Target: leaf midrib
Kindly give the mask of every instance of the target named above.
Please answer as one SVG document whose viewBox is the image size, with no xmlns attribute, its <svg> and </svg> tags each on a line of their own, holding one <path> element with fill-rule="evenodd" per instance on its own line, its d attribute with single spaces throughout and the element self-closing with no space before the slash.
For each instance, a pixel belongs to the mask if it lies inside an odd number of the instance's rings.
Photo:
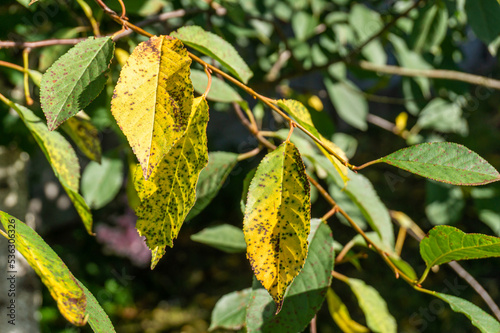
<svg viewBox="0 0 500 333">
<path fill-rule="evenodd" d="M 452 250 L 448 252 L 442 254 L 437 257 L 429 263 L 427 265 L 430 267 L 436 265 L 435 263 L 439 261 L 440 259 L 452 254 L 458 252 L 462 250 L 479 249 L 483 248 L 484 247 L 494 246 L 496 245 L 500 247 L 500 242 L 496 242 L 498 243 L 492 243 L 483 245 L 464 247 L 460 247 L 462 248 Z M 484 258 L 482 257 L 467 257 L 469 258 L 455 259 L 453 260 L 463 260 L 479 258 Z M 465 238 L 466 237 L 462 238 L 461 242 L 462 244 Z M 430 243 L 426 245 L 430 247 L 428 248 L 431 248 Z M 442 249 L 438 246 L 440 250 Z"/>
</svg>

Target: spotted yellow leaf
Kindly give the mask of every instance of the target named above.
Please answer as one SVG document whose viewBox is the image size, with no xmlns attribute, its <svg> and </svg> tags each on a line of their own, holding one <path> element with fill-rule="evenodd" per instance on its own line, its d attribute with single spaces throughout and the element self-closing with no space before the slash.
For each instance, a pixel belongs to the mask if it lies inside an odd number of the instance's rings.
<svg viewBox="0 0 500 333">
<path fill-rule="evenodd" d="M 314 125 L 309 112 L 303 104 L 295 100 L 279 100 L 278 105 L 282 108 L 299 124 L 321 141 L 338 155 L 346 161 L 347 161 L 347 157 L 343 151 L 336 145 L 332 142 L 321 135 Z M 348 171 L 347 166 L 342 163 L 335 157 L 330 154 L 326 149 L 316 142 L 315 142 L 322 153 L 329 159 L 341 177 L 345 185 L 349 179 L 347 175 Z"/>
<path fill-rule="evenodd" d="M 265 156 L 256 171 L 249 188 L 245 213 L 243 229 L 247 246 L 247 255 L 256 277 L 270 294 L 277 305 L 277 313 L 281 310 L 285 293 L 287 288 L 302 269 L 307 255 L 308 243 L 307 239 L 310 231 L 310 212 L 311 208 L 309 183 L 305 172 L 305 168 L 299 152 L 293 143 L 286 141 L 274 151 Z"/>
<path fill-rule="evenodd" d="M 136 226 L 141 236 L 145 236 L 147 245 L 152 252 L 152 259 L 151 268 L 153 269 L 164 254 L 166 245 L 173 247 L 173 241 L 177 236 L 185 219 L 195 202 L 196 196 L 196 186 L 200 172 L 206 166 L 208 159 L 206 128 L 208 121 L 208 104 L 202 96 L 194 99 L 192 112 L 184 136 L 176 142 L 169 152 L 159 164 L 148 180 L 143 179 L 141 168 L 137 167 L 135 172 L 134 179 L 136 189 L 141 202 L 136 211 L 138 218 Z"/>
<path fill-rule="evenodd" d="M 184 134 L 193 103 L 193 88 L 190 77 L 190 67 L 191 61 L 182 43 L 178 40 L 172 40 L 167 36 L 154 36 L 149 40 L 139 44 L 134 50 L 121 70 L 120 77 L 115 88 L 111 105 L 111 111 L 121 129 L 127 138 L 143 170 L 144 179 L 148 179 L 163 158 L 173 146 Z"/>
<path fill-rule="evenodd" d="M 90 159 L 99 163 L 101 162 L 101 157 L 102 153 L 97 129 L 91 122 L 89 117 L 82 111 L 64 122 L 61 127 L 83 153 Z"/>
</svg>

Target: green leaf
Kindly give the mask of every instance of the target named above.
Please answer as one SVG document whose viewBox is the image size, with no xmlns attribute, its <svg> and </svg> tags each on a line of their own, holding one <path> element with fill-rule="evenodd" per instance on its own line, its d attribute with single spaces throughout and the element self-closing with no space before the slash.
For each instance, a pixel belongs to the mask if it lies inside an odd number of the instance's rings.
<svg viewBox="0 0 500 333">
<path fill-rule="evenodd" d="M 92 227 L 93 221 L 90 209 L 83 198 L 78 194 L 80 175 L 80 166 L 75 152 L 70 144 L 62 135 L 55 131 L 49 131 L 45 123 L 30 110 L 23 106 L 13 103 L 8 104 L 16 110 L 42 150 L 53 170 L 56 176 L 65 190 L 81 218 L 88 233 L 92 235 Z"/>
<path fill-rule="evenodd" d="M 465 201 L 462 190 L 460 187 L 428 180 L 426 186 L 426 202 L 425 213 L 432 225 L 452 224 L 460 220 L 462 217 L 465 206 Z"/>
<path fill-rule="evenodd" d="M 84 292 L 73 275 L 64 263 L 58 256 L 33 229 L 17 219 L 4 212 L 0 211 L 0 221 L 9 237 L 15 240 L 14 245 L 8 247 L 7 250 L 10 254 L 14 254 L 16 249 L 19 251 L 41 279 L 56 302 L 60 312 L 68 321 L 75 325 L 82 326 L 85 324 L 85 312 L 87 301 Z"/>
<path fill-rule="evenodd" d="M 184 135 L 193 104 L 193 87 L 189 76 L 191 61 L 185 48 L 179 40 L 172 40 L 167 36 L 153 36 L 148 40 L 139 44 L 128 58 L 120 73 L 120 77 L 114 91 L 111 107 L 112 114 L 126 137 L 143 170 L 144 179 L 148 179 L 159 164 L 177 141 Z"/>
<path fill-rule="evenodd" d="M 277 313 L 282 308 L 285 291 L 302 269 L 307 253 L 307 239 L 310 229 L 310 195 L 309 182 L 305 173 L 305 168 L 299 152 L 291 142 L 284 142 L 274 151 L 266 155 L 258 167 L 249 188 L 243 225 L 247 247 L 247 255 L 256 277 L 270 294 L 277 305 Z"/>
<path fill-rule="evenodd" d="M 191 235 L 191 240 L 208 245 L 228 253 L 238 253 L 245 252 L 246 248 L 246 245 L 243 232 L 240 228 L 227 224 L 220 225 L 206 228 L 195 234 Z"/>
<path fill-rule="evenodd" d="M 206 31 L 198 26 L 185 26 L 172 33 L 171 36 L 180 39 L 183 43 L 212 58 L 218 61 L 232 73 L 245 83 L 253 76 L 252 72 L 244 61 L 237 52 L 232 45 L 217 35 Z"/>
<path fill-rule="evenodd" d="M 95 38 L 91 37 L 90 38 L 77 44 L 55 62 L 42 77 L 40 96 L 41 105 L 47 120 L 47 125 L 49 130 L 53 130 L 65 121 L 89 105 L 92 100 L 97 97 L 103 88 L 106 82 L 106 76 L 114 51 L 114 43 L 110 37 Z"/>
<path fill-rule="evenodd" d="M 345 81 L 334 83 L 328 78 L 324 77 L 324 82 L 331 101 L 341 119 L 350 125 L 361 130 L 365 131 L 368 127 L 366 120 L 368 112 L 368 103 L 356 86 L 349 81 Z"/>
<path fill-rule="evenodd" d="M 291 20 L 291 24 L 295 37 L 300 41 L 306 41 L 307 39 L 315 34 L 315 29 L 318 24 L 317 19 L 312 15 L 304 11 L 299 11 L 294 13 Z"/>
<path fill-rule="evenodd" d="M 334 246 L 330 228 L 319 219 L 311 219 L 311 232 L 308 238 L 309 244 L 309 252 L 303 269 L 292 283 L 285 296 L 285 302 L 282 310 L 278 315 L 274 315 L 276 308 L 271 297 L 254 278 L 253 289 L 247 309 L 247 332 L 302 332 L 321 307 L 332 278 L 331 274 L 334 264 Z"/>
<path fill-rule="evenodd" d="M 410 35 L 410 44 L 412 45 L 412 49 L 419 53 L 427 51 L 432 51 L 433 47 L 440 45 L 444 39 L 446 35 L 448 24 L 448 12 L 444 1 L 440 1 L 427 4 L 421 11 L 418 17 L 415 21 L 415 23 Z"/>
<path fill-rule="evenodd" d="M 453 311 L 462 313 L 470 319 L 472 324 L 478 328 L 482 333 L 500 332 L 500 323 L 493 317 L 472 303 L 468 301 L 458 297 L 437 292 L 432 294 L 439 298 L 448 303 L 451 307 Z"/>
<path fill-rule="evenodd" d="M 251 182 L 254 176 L 257 169 L 258 168 L 254 168 L 248 172 L 243 181 L 243 185 L 242 194 L 240 201 L 240 207 L 243 214 L 245 213 L 245 208 L 247 200 L 248 192 L 250 185 Z"/>
<path fill-rule="evenodd" d="M 500 236 L 500 205 L 498 205 L 500 198 L 500 187 L 496 184 L 481 188 L 472 188 L 471 195 L 474 200 L 474 206 L 477 212 L 479 219 L 493 230 L 497 236 Z"/>
<path fill-rule="evenodd" d="M 84 292 L 86 297 L 87 303 L 85 312 L 89 315 L 88 322 L 92 329 L 96 333 L 109 333 L 116 332 L 108 316 L 104 310 L 90 291 L 79 281 L 75 279 Z"/>
<path fill-rule="evenodd" d="M 193 207 L 186 218 L 188 221 L 198 215 L 212 200 L 223 186 L 224 182 L 233 169 L 237 162 L 238 155 L 233 153 L 225 152 L 212 152 L 208 154 L 208 165 L 201 171 L 196 188 L 196 201 Z"/>
<path fill-rule="evenodd" d="M 82 194 L 89 206 L 94 209 L 99 209 L 111 202 L 118 193 L 123 183 L 123 179 L 124 175 L 123 170 L 123 164 L 121 159 L 108 157 L 104 156 L 100 164 L 94 161 L 89 163 L 83 173 L 82 178 Z"/>
<path fill-rule="evenodd" d="M 417 123 L 418 127 L 431 129 L 445 133 L 457 133 L 463 136 L 468 134 L 468 122 L 463 118 L 463 114 L 460 106 L 455 103 L 451 103 L 440 98 L 436 98 L 427 104 L 420 114 Z"/>
<path fill-rule="evenodd" d="M 490 0 L 467 0 L 464 7 L 467 14 L 467 20 L 469 25 L 470 25 L 476 36 L 488 45 L 494 41 L 500 34 L 500 26 L 498 23 L 498 19 L 500 16 L 500 5 Z"/>
<path fill-rule="evenodd" d="M 58 58 L 68 51 L 72 47 L 69 45 L 55 45 L 42 48 L 40 52 L 38 70 L 42 72 L 46 71 Z M 53 34 L 52 37 L 56 39 L 63 39 L 74 38 L 78 37 L 79 33 L 81 32 L 81 28 L 62 28 Z"/>
<path fill-rule="evenodd" d="M 211 100 L 217 102 L 222 102 L 227 103 L 243 101 L 242 100 L 241 96 L 228 84 L 214 75 L 212 75 L 211 87 L 207 96 L 206 95 L 207 100 Z M 204 93 L 207 87 L 208 83 L 208 78 L 205 72 L 193 69 L 191 69 L 191 79 L 193 83 L 194 89 L 200 95 Z"/>
<path fill-rule="evenodd" d="M 77 115 L 69 119 L 64 123 L 63 123 L 61 127 L 64 131 L 73 141 L 80 150 L 90 159 L 99 163 L 101 162 L 101 158 L 102 152 L 97 130 L 93 124 L 90 121 L 88 117 L 81 116 Z"/>
<path fill-rule="evenodd" d="M 397 333 L 397 327 L 395 319 L 388 311 L 387 305 L 384 299 L 380 295 L 376 289 L 366 284 L 361 280 L 349 278 L 347 282 L 353 292 L 358 300 L 360 308 L 365 313 L 367 325 L 373 332 L 388 333 Z"/>
<path fill-rule="evenodd" d="M 500 238 L 481 234 L 467 234 L 456 228 L 449 226 L 435 226 L 420 243 L 420 253 L 428 268 L 453 261 L 472 259 L 477 259 L 495 257 L 500 257 Z"/>
<path fill-rule="evenodd" d="M 177 237 L 184 220 L 194 204 L 196 197 L 195 189 L 201 170 L 206 166 L 208 158 L 206 131 L 208 120 L 208 103 L 200 96 L 194 99 L 192 112 L 190 116 L 185 134 L 170 150 L 152 174 L 149 180 L 145 180 L 142 176 L 141 168 L 136 168 L 134 179 L 137 192 L 141 201 L 140 206 L 135 210 L 138 217 L 136 227 L 141 236 L 146 236 L 146 242 L 152 253 L 152 259 L 151 268 L 153 269 L 164 254 L 166 245 L 173 247 L 173 240 Z"/>
<path fill-rule="evenodd" d="M 249 303 L 252 290 L 251 288 L 247 288 L 240 291 L 236 291 L 225 295 L 219 299 L 215 306 L 211 316 L 211 323 L 208 330 L 211 331 L 215 329 L 221 329 L 240 330 L 245 324 L 246 312 L 247 304 Z"/>
<path fill-rule="evenodd" d="M 340 298 L 335 293 L 331 288 L 329 288 L 326 297 L 330 314 L 337 325 L 344 333 L 365 333 L 369 332 L 368 328 L 362 325 L 351 319 L 349 312 L 347 308 Z"/>
<path fill-rule="evenodd" d="M 448 142 L 432 142 L 430 143 L 423 143 L 399 150 L 387 156 L 381 158 L 376 162 L 383 162 L 430 179 L 454 185 L 481 185 L 486 184 L 500 180 L 500 175 L 496 169 L 476 153 L 459 144 Z"/>
</svg>

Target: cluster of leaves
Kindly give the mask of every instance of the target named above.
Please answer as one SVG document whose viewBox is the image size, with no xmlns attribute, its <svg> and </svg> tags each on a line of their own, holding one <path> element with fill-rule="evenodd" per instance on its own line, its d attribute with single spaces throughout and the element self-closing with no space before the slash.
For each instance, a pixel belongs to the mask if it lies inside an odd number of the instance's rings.
<svg viewBox="0 0 500 333">
<path fill-rule="evenodd" d="M 494 55 L 498 44 L 498 30 L 492 18 L 500 9 L 494 1 L 480 0 L 481 5 L 461 2 L 437 1 L 418 8 L 413 3 L 397 2 L 395 28 L 370 39 L 395 16 L 384 17 L 366 5 L 338 0 L 334 1 L 248 1 L 242 2 L 222 1 L 208 11 L 226 8 L 229 22 L 214 20 L 214 34 L 194 25 L 186 25 L 167 35 L 151 35 L 104 7 L 105 11 L 129 28 L 149 38 L 131 47 L 131 54 L 116 45 L 115 36 L 91 37 L 77 44 L 48 66 L 40 64 L 45 73 L 26 69 L 23 74 L 40 87 L 40 103 L 46 122 L 26 107 L 0 94 L 0 99 L 19 116 L 40 147 L 83 222 L 88 233 L 92 235 L 93 223 L 91 208 L 100 208 L 112 201 L 120 187 L 123 165 L 115 155 L 102 155 L 94 120 L 82 112 L 105 90 L 112 98 L 104 110 L 110 110 L 123 141 L 128 143 L 130 204 L 138 217 L 136 228 L 152 252 L 151 269 L 155 268 L 169 246 L 173 246 L 185 220 L 198 216 L 216 195 L 238 162 L 257 155 L 264 147 L 268 150 L 256 168 L 246 176 L 242 201 L 243 228 L 224 225 L 203 230 L 191 239 L 228 252 L 245 252 L 255 275 L 252 287 L 223 296 L 212 313 L 211 329 L 245 329 L 249 331 L 291 332 L 304 330 L 326 300 L 332 317 L 343 332 L 396 332 L 397 324 L 377 290 L 361 280 L 344 276 L 334 271 L 335 256 L 349 250 L 351 245 L 371 246 L 397 275 L 402 276 L 413 288 L 447 301 L 453 310 L 464 313 L 482 332 L 500 332 L 500 323 L 476 305 L 455 296 L 426 290 L 420 287 L 432 267 L 458 260 L 500 257 L 500 239 L 490 235 L 468 234 L 449 226 L 435 226 L 420 244 L 421 256 L 427 266 L 420 279 L 396 248 L 391 214 L 368 179 L 356 171 L 376 163 L 384 163 L 450 186 L 475 186 L 500 181 L 500 173 L 484 159 L 463 145 L 445 141 L 429 142 L 419 132 L 424 129 L 467 135 L 467 124 L 460 105 L 466 86 L 453 87 L 422 77 L 401 80 L 405 108 L 415 119 L 414 128 L 406 130 L 408 113 L 401 113 L 396 120 L 395 132 L 411 145 L 359 167 L 348 164 L 348 144 L 340 148 L 342 140 L 329 140 L 321 122 L 332 123 L 313 109 L 321 110 L 323 104 L 317 96 L 283 92 L 283 99 L 273 100 L 257 94 L 246 85 L 255 73 L 269 84 L 325 68 L 323 83 L 340 119 L 363 132 L 368 128 L 368 98 L 348 75 L 348 68 L 360 78 L 371 78 L 373 88 L 392 84 L 386 78 L 359 70 L 387 64 L 390 55 L 404 68 L 428 71 L 434 67 L 456 68 L 456 60 L 449 57 L 458 48 L 456 39 L 465 38 L 465 30 L 469 25 Z M 75 325 L 89 324 L 95 332 L 113 332 L 113 326 L 97 302 L 44 241 L 29 226 L 1 211 L 0 219 L 6 231 L 15 224 L 18 249 L 32 265 L 56 301 L 63 316 Z M 249 126 L 260 143 L 253 155 L 208 151 L 206 130 L 209 119 L 209 100 L 245 110 Z M 310 215 L 313 191 L 319 191 L 332 205 L 332 212 L 358 232 L 348 246 L 335 242 L 326 216 L 320 219 Z M 350 287 L 366 317 L 366 327 L 352 320 L 344 303 L 332 289 L 332 275 Z M 263 131 L 259 105 L 273 108 L 290 126 L 290 130 Z M 234 47 L 243 45 L 256 38 L 264 47 L 256 47 L 257 66 L 252 71 Z M 82 175 L 82 197 L 79 193 L 80 169 L 74 148 L 56 129 L 61 128 L 91 161 Z M 235 87 L 262 101 L 252 111 Z M 283 30 L 270 14 L 291 27 L 294 37 L 283 39 Z M 433 90 L 445 89 L 447 96 L 434 96 Z M 119 72 L 119 79 L 109 78 L 110 69 Z M 208 58 L 201 59 L 187 50 L 186 46 Z M 317 178 L 328 185 L 328 193 L 318 184 Z M 92 19 L 92 7 L 81 6 Z M 205 73 L 194 67 L 193 60 L 201 65 Z M 446 187 L 447 195 L 459 187 Z M 222 69 L 209 63 L 215 59 Z M 485 195 L 480 190 L 474 199 Z"/>
</svg>

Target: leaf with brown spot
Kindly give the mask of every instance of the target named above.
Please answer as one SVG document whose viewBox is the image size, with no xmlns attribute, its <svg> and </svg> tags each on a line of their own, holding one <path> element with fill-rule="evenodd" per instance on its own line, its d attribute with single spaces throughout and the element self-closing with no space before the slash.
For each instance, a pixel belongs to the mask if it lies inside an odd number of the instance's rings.
<svg viewBox="0 0 500 333">
<path fill-rule="evenodd" d="M 177 141 L 152 174 L 148 181 L 143 178 L 141 170 L 138 166 L 134 176 L 135 186 L 142 204 L 135 210 L 138 218 L 136 227 L 140 235 L 146 237 L 146 242 L 152 253 L 152 259 L 151 268 L 153 269 L 164 254 L 166 245 L 172 246 L 187 215 L 195 203 L 196 197 L 196 187 L 200 172 L 206 166 L 208 159 L 208 154 L 206 134 L 206 128 L 208 121 L 208 104 L 201 96 L 193 101 L 193 110 L 183 137 Z"/>
<path fill-rule="evenodd" d="M 142 168 L 145 180 L 149 178 L 164 157 L 179 139 L 183 136 L 187 126 L 193 103 L 193 88 L 190 78 L 190 67 L 191 61 L 182 43 L 178 40 L 172 40 L 165 36 L 155 36 L 147 41 L 139 44 L 134 50 L 121 70 L 120 77 L 115 88 L 111 105 L 111 111 L 121 129 L 127 138 Z"/>
<path fill-rule="evenodd" d="M 98 131 L 90 121 L 90 118 L 85 113 L 81 112 L 80 113 L 66 121 L 61 127 L 72 140 L 79 149 L 90 159 L 99 163 L 101 162 L 101 156 L 102 154 L 101 147 L 98 136 Z"/>
<path fill-rule="evenodd" d="M 285 142 L 274 151 L 265 156 L 257 169 L 249 188 L 245 213 L 243 229 L 247 246 L 247 255 L 256 277 L 270 294 L 278 307 L 277 312 L 282 309 L 284 295 L 287 288 L 302 269 L 307 255 L 308 243 L 307 239 L 310 231 L 310 211 L 311 211 L 309 182 L 305 173 L 305 168 L 299 152 L 293 143 Z"/>
</svg>

